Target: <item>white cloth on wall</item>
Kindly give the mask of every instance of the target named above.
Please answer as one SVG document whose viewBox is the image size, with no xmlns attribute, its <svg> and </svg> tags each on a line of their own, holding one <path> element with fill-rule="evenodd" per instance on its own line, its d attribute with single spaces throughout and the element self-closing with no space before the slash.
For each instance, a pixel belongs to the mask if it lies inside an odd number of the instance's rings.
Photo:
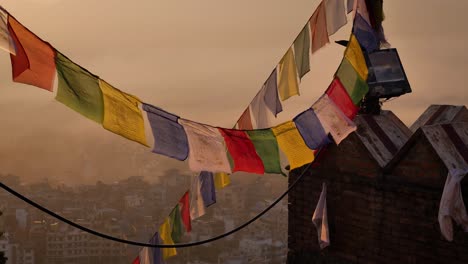
<svg viewBox="0 0 468 264">
<path fill-rule="evenodd" d="M 317 205 L 312 218 L 312 221 L 316 227 L 317 231 L 318 239 L 321 250 L 322 249 L 330 245 L 329 231 L 328 224 L 327 212 L 326 195 L 327 191 L 326 187 L 326 183 L 323 183 L 322 187 L 322 191 Z"/>
</svg>

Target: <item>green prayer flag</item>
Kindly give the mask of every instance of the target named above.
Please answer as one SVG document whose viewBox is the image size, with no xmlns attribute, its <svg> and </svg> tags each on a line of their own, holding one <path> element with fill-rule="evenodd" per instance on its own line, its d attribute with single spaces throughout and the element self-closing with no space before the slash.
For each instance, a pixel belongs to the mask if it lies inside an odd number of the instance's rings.
<svg viewBox="0 0 468 264">
<path fill-rule="evenodd" d="M 357 106 L 369 90 L 367 83 L 361 78 L 352 65 L 346 58 L 344 58 L 337 71 L 335 75 L 338 77 L 350 96 L 354 104 Z"/>
<path fill-rule="evenodd" d="M 278 146 L 277 141 L 271 129 L 266 129 L 262 130 L 257 130 L 245 131 L 248 133 L 249 137 L 254 145 L 256 151 L 258 155 L 261 159 L 263 163 L 264 167 L 266 173 L 274 173 L 283 174 L 281 168 L 279 157 L 279 150 Z"/>
<path fill-rule="evenodd" d="M 56 97 L 56 100 L 85 116 L 86 117 L 99 123 L 103 123 L 103 96 L 99 84 L 98 77 L 92 74 L 79 66 L 57 51 L 56 59 L 55 59 L 58 76 L 58 89 Z"/>
<path fill-rule="evenodd" d="M 301 78 L 307 73 L 310 71 L 310 62 L 309 58 L 310 46 L 311 43 L 310 40 L 309 25 L 307 24 L 302 30 L 294 42 L 295 60 L 297 66 L 299 77 L 300 78 Z"/>
<path fill-rule="evenodd" d="M 171 227 L 171 234 L 172 240 L 176 243 L 180 242 L 182 236 L 184 232 L 181 215 L 178 203 L 176 206 L 169 215 Z"/>
</svg>

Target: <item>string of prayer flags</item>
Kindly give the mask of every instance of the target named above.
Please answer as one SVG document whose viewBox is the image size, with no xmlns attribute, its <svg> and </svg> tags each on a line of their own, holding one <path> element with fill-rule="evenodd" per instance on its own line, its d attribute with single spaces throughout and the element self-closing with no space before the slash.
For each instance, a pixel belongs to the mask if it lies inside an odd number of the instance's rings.
<svg viewBox="0 0 468 264">
<path fill-rule="evenodd" d="M 212 172 L 202 171 L 199 175 L 198 180 L 199 178 L 200 184 L 200 192 L 202 196 L 204 207 L 208 207 L 216 203 L 216 194 L 214 182 L 214 177 Z"/>
<path fill-rule="evenodd" d="M 184 231 L 183 232 L 182 219 L 179 204 L 177 204 L 173 209 L 169 215 L 171 227 L 171 236 L 172 240 L 176 243 L 180 242 L 182 236 Z"/>
<path fill-rule="evenodd" d="M 16 50 L 16 55 L 10 54 L 11 64 L 12 62 L 13 81 L 31 85 L 53 92 L 53 88 L 56 68 L 54 60 L 55 52 L 52 46 L 48 43 L 43 41 L 18 22 L 18 21 L 10 15 L 8 17 L 8 26 L 10 34 L 13 39 Z"/>
<path fill-rule="evenodd" d="M 197 176 L 192 177 L 191 192 L 192 195 L 190 205 L 190 215 L 191 219 L 196 219 L 204 215 L 205 215 L 206 211 L 205 210 L 205 206 L 201 192 L 201 188 L 200 175 L 195 175 Z"/>
<path fill-rule="evenodd" d="M 354 68 L 361 78 L 365 81 L 367 80 L 368 74 L 368 70 L 366 62 L 360 45 L 358 41 L 354 35 L 352 34 L 349 42 L 347 47 L 345 51 L 345 59 L 347 59 Z"/>
<path fill-rule="evenodd" d="M 309 56 L 311 43 L 309 29 L 310 28 L 309 23 L 307 23 L 295 40 L 293 44 L 294 48 L 295 60 L 300 80 L 306 73 L 310 72 L 310 60 Z"/>
<path fill-rule="evenodd" d="M 4 11 L 2 7 L 0 5 L 0 49 L 2 49 L 7 52 L 11 54 L 16 55 L 16 47 L 12 37 L 11 37 L 10 33 L 8 29 L 8 13 Z"/>
<path fill-rule="evenodd" d="M 265 83 L 264 86 L 265 91 L 264 92 L 264 102 L 266 106 L 275 116 L 276 117 L 278 113 L 279 113 L 283 111 L 281 102 L 279 98 L 278 92 L 277 77 L 277 69 L 275 68 Z"/>
<path fill-rule="evenodd" d="M 345 58 L 344 58 L 337 71 L 334 77 L 338 77 L 341 82 L 345 88 L 349 95 L 355 105 L 359 105 L 359 104 L 369 90 L 368 84 L 364 81 L 356 71 L 349 61 Z"/>
<path fill-rule="evenodd" d="M 307 146 L 311 149 L 316 150 L 325 145 L 331 143 L 326 132 L 318 118 L 315 113 L 312 109 L 309 109 L 296 116 L 293 120 L 298 130 Z"/>
<path fill-rule="evenodd" d="M 184 129 L 178 122 L 179 117 L 169 113 L 161 109 L 151 105 L 143 104 L 143 110 L 147 112 L 147 116 L 153 133 L 154 143 L 153 152 L 183 161 L 187 159 L 189 152 L 188 138 Z"/>
<path fill-rule="evenodd" d="M 312 107 L 318 118 L 325 129 L 325 132 L 331 134 L 334 140 L 337 145 L 343 140 L 351 133 L 356 130 L 356 125 L 348 118 L 344 114 L 326 94 L 325 94 L 319 98 L 319 100 L 314 103 Z"/>
<path fill-rule="evenodd" d="M 142 264 L 152 264 L 151 257 L 151 253 L 149 248 L 147 247 L 143 247 L 145 248 L 142 248 L 139 254 L 139 263 Z"/>
<path fill-rule="evenodd" d="M 254 129 L 261 129 L 270 127 L 275 117 L 273 113 L 269 109 L 266 103 L 265 98 L 268 86 L 263 86 L 257 95 L 255 96 L 250 105 L 251 112 L 252 116 L 253 126 Z"/>
<path fill-rule="evenodd" d="M 353 28 L 352 34 L 353 32 L 353 34 L 357 39 L 360 45 L 369 53 L 379 48 L 379 42 L 375 33 L 371 26 L 365 20 L 359 13 L 357 13 L 354 19 Z"/>
<path fill-rule="evenodd" d="M 152 264 L 162 264 L 163 262 L 161 248 L 152 247 L 151 250 Z M 151 239 L 150 242 L 150 244 L 161 244 L 158 232 L 155 232 L 155 233 Z"/>
<path fill-rule="evenodd" d="M 306 164 L 311 163 L 314 159 L 314 154 L 312 150 L 308 148 L 300 134 L 295 125 L 293 121 L 289 121 L 272 128 L 273 133 L 277 140 L 279 147 L 285 154 L 290 164 L 290 170 L 301 167 Z"/>
<path fill-rule="evenodd" d="M 251 117 L 250 110 L 248 106 L 239 119 L 236 125 L 237 129 L 244 130 L 251 130 L 253 129 Z"/>
<path fill-rule="evenodd" d="M 205 125 L 183 119 L 179 119 L 179 123 L 183 126 L 187 135 L 189 146 L 189 166 L 192 171 L 228 172 L 231 173 L 231 168 L 225 151 L 224 140 L 218 129 Z"/>
<path fill-rule="evenodd" d="M 159 233 L 163 244 L 168 245 L 174 245 L 174 241 L 172 240 L 171 233 L 171 228 L 170 219 L 168 216 L 163 223 L 159 228 Z M 163 248 L 162 251 L 164 260 L 168 259 L 170 257 L 177 255 L 177 251 L 176 248 Z"/>
<path fill-rule="evenodd" d="M 219 129 L 225 140 L 227 148 L 234 162 L 233 172 L 241 171 L 259 174 L 264 174 L 265 170 L 262 161 L 256 152 L 254 145 L 248 137 L 245 131 L 239 130 L 235 130 L 219 128 Z"/>
<path fill-rule="evenodd" d="M 327 30 L 326 11 L 325 6 L 323 0 L 317 8 L 313 14 L 310 20 L 310 27 L 312 47 L 311 48 L 313 54 L 322 47 L 329 43 L 329 39 Z"/>
<path fill-rule="evenodd" d="M 326 92 L 328 96 L 335 104 L 349 119 L 353 120 L 357 113 L 359 109 L 353 102 L 346 90 L 338 78 L 335 78 L 330 85 Z"/>
<path fill-rule="evenodd" d="M 346 13 L 344 4 L 343 0 L 324 0 L 326 13 L 327 32 L 329 36 L 334 34 L 335 33 L 342 27 L 347 23 Z"/>
<path fill-rule="evenodd" d="M 147 146 L 143 117 L 139 105 L 141 102 L 138 98 L 134 96 L 121 91 L 115 88 L 103 80 L 99 80 L 99 85 L 103 94 L 104 108 L 103 127 L 108 130 L 120 135 L 130 140 L 132 140 L 141 144 Z"/>
<path fill-rule="evenodd" d="M 99 84 L 98 77 L 92 74 L 79 66 L 57 51 L 56 60 L 56 64 L 58 76 L 58 89 L 56 99 L 58 101 L 86 117 L 100 124 L 103 122 L 103 96 Z"/>
<path fill-rule="evenodd" d="M 262 130 L 256 130 L 246 131 L 249 137 L 253 144 L 258 155 L 261 159 L 266 173 L 282 174 L 282 172 L 280 164 L 280 160 L 278 144 L 274 135 L 271 129 L 264 129 Z"/>
<path fill-rule="evenodd" d="M 190 210 L 189 191 L 185 192 L 181 199 L 180 198 L 179 204 L 181 215 L 182 222 L 185 228 L 186 232 L 191 232 L 192 227 L 191 226 Z"/>
<path fill-rule="evenodd" d="M 297 77 L 297 70 L 293 52 L 292 47 L 290 47 L 286 53 L 280 61 L 278 66 L 279 68 L 279 82 L 278 89 L 281 100 L 284 101 L 291 97 L 295 95 L 299 95 L 299 87 Z"/>
<path fill-rule="evenodd" d="M 323 183 L 322 187 L 322 191 L 320 197 L 313 215 L 312 220 L 317 230 L 318 239 L 321 250 L 330 245 L 328 222 L 327 210 L 326 197 L 327 191 L 326 187 L 326 183 Z"/>
<path fill-rule="evenodd" d="M 215 173 L 214 176 L 215 188 L 218 189 L 222 189 L 229 185 L 231 182 L 231 178 L 230 180 L 229 174 L 225 173 Z"/>
</svg>

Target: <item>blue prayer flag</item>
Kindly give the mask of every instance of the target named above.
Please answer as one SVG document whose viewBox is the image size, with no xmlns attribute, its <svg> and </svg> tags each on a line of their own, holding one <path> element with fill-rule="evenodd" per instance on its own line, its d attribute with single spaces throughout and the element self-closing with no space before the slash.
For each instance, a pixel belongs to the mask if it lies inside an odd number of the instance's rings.
<svg viewBox="0 0 468 264">
<path fill-rule="evenodd" d="M 266 90 L 265 93 L 264 97 L 264 101 L 266 105 L 276 117 L 278 113 L 282 112 L 283 111 L 281 102 L 279 98 L 278 92 L 277 79 L 277 72 L 276 68 L 275 68 L 267 80 L 264 85 Z"/>
<path fill-rule="evenodd" d="M 164 263 L 161 252 L 161 248 L 157 248 L 153 247 L 151 249 L 153 264 L 162 264 Z M 150 241 L 150 244 L 160 244 L 160 241 L 158 232 L 156 232 Z"/>
<path fill-rule="evenodd" d="M 216 203 L 216 196 L 214 180 L 214 176 L 212 172 L 210 172 L 202 171 L 199 176 L 200 185 L 200 189 L 205 207 L 208 207 Z"/>
<path fill-rule="evenodd" d="M 295 124 L 306 144 L 310 149 L 317 150 L 322 146 L 327 144 L 331 142 L 326 133 L 320 121 L 313 110 L 314 109 L 309 109 L 296 116 L 293 120 Z"/>
<path fill-rule="evenodd" d="M 374 30 L 373 29 L 362 16 L 358 13 L 356 13 L 356 15 L 353 28 L 353 33 L 356 37 L 360 45 L 369 53 L 379 48 L 379 41 Z"/>
</svg>

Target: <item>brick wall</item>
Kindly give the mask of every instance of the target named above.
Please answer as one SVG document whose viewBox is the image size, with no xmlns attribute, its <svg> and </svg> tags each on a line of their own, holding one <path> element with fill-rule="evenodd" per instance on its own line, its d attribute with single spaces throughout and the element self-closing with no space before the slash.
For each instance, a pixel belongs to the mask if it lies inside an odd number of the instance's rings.
<svg viewBox="0 0 468 264">
<path fill-rule="evenodd" d="M 454 242 L 444 241 L 440 233 L 437 215 L 447 170 L 431 149 L 425 148 L 425 144 L 415 146 L 398 168 L 387 174 L 383 173 L 355 137 L 351 136 L 338 147 L 332 145 L 314 167 L 308 170 L 300 182 L 289 194 L 288 263 L 463 263 L 468 263 L 468 235 L 454 225 Z M 323 250 L 319 248 L 316 230 L 311 219 L 320 194 L 323 181 L 327 183 L 327 206 L 331 245 Z M 290 172 L 289 184 L 295 181 L 305 167 Z M 463 192 L 468 193 L 466 179 L 463 183 Z M 415 164 L 424 171 L 414 170 Z M 426 174 L 430 176 L 422 180 Z"/>
</svg>

